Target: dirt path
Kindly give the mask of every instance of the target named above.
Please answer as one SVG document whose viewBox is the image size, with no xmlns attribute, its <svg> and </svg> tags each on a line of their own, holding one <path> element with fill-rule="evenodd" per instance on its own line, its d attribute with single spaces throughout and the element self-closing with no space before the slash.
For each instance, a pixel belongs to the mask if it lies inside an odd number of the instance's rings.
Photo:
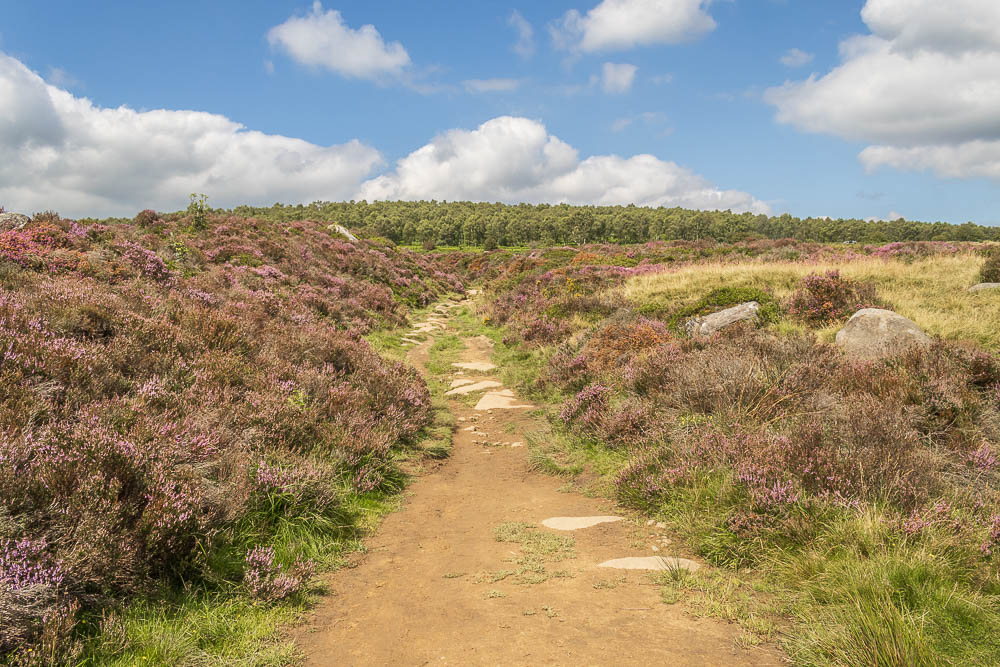
<svg viewBox="0 0 1000 667">
<path fill-rule="evenodd" d="M 561 480 L 529 470 L 527 447 L 512 446 L 542 426 L 524 408 L 476 410 L 458 396 L 450 404 L 459 422 L 451 458 L 438 469 L 415 480 L 409 488 L 404 509 L 387 517 L 357 566 L 330 575 L 331 596 L 295 635 L 310 665 L 726 665 L 784 665 L 778 654 L 765 649 L 742 650 L 736 644 L 737 626 L 688 616 L 679 605 L 665 605 L 647 572 L 597 567 L 601 562 L 628 556 L 651 556 L 649 528 L 622 519 L 572 531 L 553 530 L 539 525 L 546 518 L 615 515 L 615 508 L 607 501 L 559 491 Z M 469 339 L 461 361 L 488 364 L 490 352 L 486 339 Z M 456 382 L 500 379 L 487 374 L 456 369 Z M 422 369 L 431 340 L 411 348 L 410 359 Z M 525 404 L 498 386 L 487 388 L 508 403 Z M 431 334 L 446 323 L 443 317 L 424 333 Z"/>
</svg>

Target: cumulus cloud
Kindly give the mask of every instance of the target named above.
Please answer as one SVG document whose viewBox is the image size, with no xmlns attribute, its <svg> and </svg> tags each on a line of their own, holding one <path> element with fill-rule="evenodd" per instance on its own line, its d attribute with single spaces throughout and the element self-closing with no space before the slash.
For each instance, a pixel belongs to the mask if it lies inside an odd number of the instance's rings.
<svg viewBox="0 0 1000 667">
<path fill-rule="evenodd" d="M 378 151 L 357 141 L 325 148 L 299 139 L 251 131 L 224 116 L 202 112 L 160 110 L 139 112 L 126 107 L 103 108 L 51 85 L 15 59 L 0 53 L 0 205 L 29 213 L 52 208 L 72 217 L 130 215 L 145 207 L 172 211 L 184 207 L 191 192 L 205 192 L 213 206 L 230 206 L 244 203 L 269 204 L 278 201 L 311 201 L 349 198 L 382 161 Z"/>
<path fill-rule="evenodd" d="M 526 60 L 531 58 L 535 52 L 534 30 L 531 24 L 521 15 L 519 11 L 514 10 L 508 19 L 508 23 L 517 32 L 518 38 L 512 48 L 513 51 L 522 58 Z"/>
<path fill-rule="evenodd" d="M 407 50 L 398 42 L 386 43 L 374 25 L 366 25 L 354 30 L 345 23 L 339 11 L 335 10 L 324 11 L 320 0 L 315 0 L 310 13 L 303 16 L 293 16 L 268 31 L 267 36 L 271 45 L 284 51 L 297 62 L 309 66 L 321 67 L 349 78 L 375 79 L 397 76 L 411 63 Z"/>
<path fill-rule="evenodd" d="M 777 119 L 806 131 L 826 133 L 870 144 L 859 156 L 868 169 L 886 165 L 902 169 L 928 169 L 947 177 L 987 177 L 1000 180 L 1000 45 L 1000 4 L 992 0 L 955 0 L 946 4 L 928 0 L 868 0 L 860 14 L 872 33 L 848 38 L 840 44 L 841 64 L 825 75 L 792 82 L 765 91 L 764 99 L 777 108 Z"/>
<path fill-rule="evenodd" d="M 519 79 L 505 78 L 493 78 L 489 79 L 472 79 L 464 81 L 463 84 L 467 92 L 474 93 L 507 92 L 515 90 L 519 87 L 521 82 Z"/>
<path fill-rule="evenodd" d="M 706 10 L 710 0 L 604 0 L 584 15 L 574 8 L 549 27 L 556 48 L 586 52 L 621 50 L 656 44 L 676 44 L 695 40 L 716 27 L 716 23 Z"/>
<path fill-rule="evenodd" d="M 602 65 L 601 86 L 604 92 L 610 94 L 622 94 L 627 92 L 631 89 L 636 75 L 637 67 L 631 64 L 620 64 L 607 62 Z"/>
<path fill-rule="evenodd" d="M 779 58 L 780 63 L 788 67 L 800 67 L 806 65 L 814 59 L 814 55 L 797 48 L 792 48 Z"/>
<path fill-rule="evenodd" d="M 504 116 L 487 121 L 474 130 L 451 129 L 397 162 L 394 170 L 365 182 L 354 198 L 370 200 L 424 199 L 616 205 L 634 204 L 642 206 L 679 206 L 702 209 L 731 209 L 739 211 L 769 212 L 769 207 L 746 192 L 720 189 L 687 168 L 644 154 L 626 158 L 614 155 L 592 156 L 581 160 L 576 149 L 549 133 L 542 123 L 527 118 Z"/>
</svg>

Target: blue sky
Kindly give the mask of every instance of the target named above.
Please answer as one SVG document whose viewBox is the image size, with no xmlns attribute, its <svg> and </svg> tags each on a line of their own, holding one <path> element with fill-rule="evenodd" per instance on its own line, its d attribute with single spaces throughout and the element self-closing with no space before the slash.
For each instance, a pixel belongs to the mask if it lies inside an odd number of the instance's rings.
<svg viewBox="0 0 1000 667">
<path fill-rule="evenodd" d="M 213 205 L 369 198 L 417 198 L 592 202 L 731 208 L 809 216 L 1000 222 L 1000 68 L 1000 15 L 993 0 L 957 0 L 942 14 L 931 0 L 577 0 L 566 2 L 355 2 L 227 1 L 154 3 L 49 1 L 0 4 L 0 125 L 0 205 L 25 210 L 57 209 L 67 215 L 130 215 L 145 205 L 168 210 L 184 207 L 188 191 L 205 192 Z"/>
</svg>

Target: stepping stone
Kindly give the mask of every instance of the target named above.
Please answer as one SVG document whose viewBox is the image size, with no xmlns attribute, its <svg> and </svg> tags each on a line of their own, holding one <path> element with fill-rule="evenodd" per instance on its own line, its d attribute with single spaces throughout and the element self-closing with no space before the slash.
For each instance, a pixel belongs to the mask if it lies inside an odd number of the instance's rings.
<svg viewBox="0 0 1000 667">
<path fill-rule="evenodd" d="M 655 570 L 660 571 L 678 569 L 684 569 L 690 572 L 694 572 L 700 569 L 701 565 L 689 559 L 658 556 L 648 557 L 629 557 L 609 560 L 599 564 L 598 567 L 632 570 Z"/>
<path fill-rule="evenodd" d="M 465 379 L 456 379 L 450 384 L 450 388 L 454 388 L 463 386 L 475 383 L 473 380 Z"/>
<path fill-rule="evenodd" d="M 453 363 L 451 366 L 467 370 L 484 371 L 483 372 L 492 370 L 496 368 L 496 365 L 486 362 L 461 362 L 459 363 Z"/>
<path fill-rule="evenodd" d="M 472 384 L 455 388 L 445 392 L 445 396 L 456 395 L 463 395 L 478 391 L 481 391 L 503 386 L 498 382 L 490 380 L 486 380 Z"/>
<path fill-rule="evenodd" d="M 419 345 L 420 341 L 415 340 L 407 338 L 403 338 L 401 343 L 415 345 Z"/>
<path fill-rule="evenodd" d="M 598 524 L 621 521 L 623 517 L 613 516 L 591 516 L 587 517 L 555 517 L 546 519 L 541 522 L 543 526 L 557 530 L 570 531 L 591 527 Z"/>
<path fill-rule="evenodd" d="M 535 408 L 530 404 L 521 404 L 517 403 L 518 400 L 511 390 L 506 389 L 499 391 L 490 391 L 483 395 L 477 404 L 474 409 L 478 411 L 483 411 L 495 409 L 506 409 Z"/>
</svg>

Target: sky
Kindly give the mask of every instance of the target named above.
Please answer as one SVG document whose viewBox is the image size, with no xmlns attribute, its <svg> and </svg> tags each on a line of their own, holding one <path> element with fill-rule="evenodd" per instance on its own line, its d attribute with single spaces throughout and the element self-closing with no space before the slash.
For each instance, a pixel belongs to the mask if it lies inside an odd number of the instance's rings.
<svg viewBox="0 0 1000 667">
<path fill-rule="evenodd" d="M 351 200 L 417 199 L 679 206 L 801 216 L 1000 223 L 1000 2 L 993 0 L 609 0 L 445 2 L 441 1 L 173 0 L 169 3 L 2 0 L 0 4 L 0 207 L 29 213 L 50 209 L 71 217 L 130 216 L 144 207 L 167 211 L 185 208 L 190 193 L 205 193 L 211 206 Z"/>
</svg>

